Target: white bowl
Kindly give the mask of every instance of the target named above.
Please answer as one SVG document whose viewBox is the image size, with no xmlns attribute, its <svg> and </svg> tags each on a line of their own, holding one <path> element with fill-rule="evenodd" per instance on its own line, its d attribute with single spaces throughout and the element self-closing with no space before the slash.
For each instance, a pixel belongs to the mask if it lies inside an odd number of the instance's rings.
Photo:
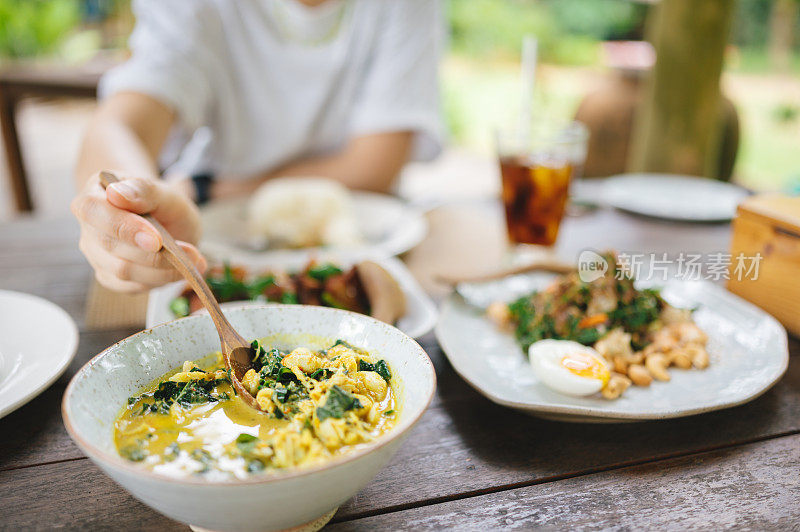
<svg viewBox="0 0 800 532">
<path fill-rule="evenodd" d="M 184 361 L 198 358 L 219 349 L 219 339 L 209 316 L 193 316 L 174 321 L 140 332 L 115 344 L 89 361 L 75 376 L 66 389 L 62 405 L 62 414 L 67 431 L 76 443 L 101 469 L 138 499 L 172 519 L 211 530 L 280 530 L 306 523 L 330 512 L 361 489 L 389 461 L 412 426 L 416 423 L 431 400 L 435 389 L 435 373 L 429 358 L 417 343 L 394 327 L 360 314 L 323 307 L 266 305 L 227 310 L 226 314 L 236 329 L 246 338 L 258 338 L 278 334 L 296 335 L 303 334 L 332 339 L 341 338 L 387 360 L 398 382 L 396 387 L 400 408 L 396 427 L 369 445 L 316 467 L 254 476 L 246 480 L 206 481 L 200 478 L 176 479 L 148 471 L 120 457 L 113 446 L 113 430 L 115 418 L 128 397 Z"/>
</svg>

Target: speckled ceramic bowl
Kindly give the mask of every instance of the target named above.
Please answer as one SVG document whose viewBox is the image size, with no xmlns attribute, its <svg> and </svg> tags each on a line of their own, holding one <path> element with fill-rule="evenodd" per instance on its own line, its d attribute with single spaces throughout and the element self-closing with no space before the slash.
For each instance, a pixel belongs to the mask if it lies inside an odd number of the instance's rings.
<svg viewBox="0 0 800 532">
<path fill-rule="evenodd" d="M 72 379 L 63 397 L 62 412 L 66 428 L 79 447 L 112 478 L 137 498 L 158 511 L 181 522 L 212 530 L 280 530 L 311 522 L 328 513 L 357 492 L 389 461 L 431 400 L 435 387 L 435 373 L 429 358 L 417 343 L 394 327 L 365 316 L 345 311 L 321 307 L 267 305 L 235 309 L 225 312 L 232 324 L 245 338 L 260 338 L 276 334 L 291 335 L 307 334 L 320 338 L 342 338 L 387 360 L 398 380 L 397 393 L 401 407 L 396 428 L 369 445 L 316 467 L 257 476 L 245 480 L 207 481 L 200 478 L 175 479 L 150 472 L 119 457 L 113 443 L 113 423 L 127 397 L 188 359 L 195 359 L 219 349 L 219 338 L 208 316 L 192 316 L 146 330 L 123 340 L 93 358 Z"/>
</svg>

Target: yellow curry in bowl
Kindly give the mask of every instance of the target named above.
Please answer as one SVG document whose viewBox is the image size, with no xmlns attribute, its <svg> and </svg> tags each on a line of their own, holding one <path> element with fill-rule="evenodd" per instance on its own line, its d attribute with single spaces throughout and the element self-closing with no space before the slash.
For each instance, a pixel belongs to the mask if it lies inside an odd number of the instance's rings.
<svg viewBox="0 0 800 532">
<path fill-rule="evenodd" d="M 121 456 L 159 473 L 180 477 L 199 475 L 209 479 L 242 478 L 268 471 L 314 465 L 350 451 L 373 440 L 393 427 L 398 407 L 391 370 L 386 362 L 339 339 L 327 349 L 316 350 L 300 347 L 287 352 L 258 341 L 253 342 L 255 368 L 248 371 L 242 381 L 265 411 L 255 411 L 236 396 L 219 352 L 196 361 L 188 361 L 179 369 L 166 375 L 137 395 L 130 398 L 115 422 L 115 444 Z"/>
</svg>

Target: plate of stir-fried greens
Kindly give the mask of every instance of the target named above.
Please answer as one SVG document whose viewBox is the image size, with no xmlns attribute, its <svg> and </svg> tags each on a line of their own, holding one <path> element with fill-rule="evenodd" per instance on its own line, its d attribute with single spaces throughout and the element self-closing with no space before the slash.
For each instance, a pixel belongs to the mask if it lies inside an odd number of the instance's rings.
<svg viewBox="0 0 800 532">
<path fill-rule="evenodd" d="M 435 334 L 456 371 L 481 393 L 497 403 L 545 417 L 576 421 L 609 422 L 680 417 L 738 405 L 759 396 L 776 382 L 786 370 L 788 359 L 786 332 L 778 322 L 763 311 L 710 282 L 673 279 L 659 286 L 636 281 L 617 261 L 613 252 L 603 255 L 610 267 L 606 274 L 587 283 L 576 272 L 562 275 L 531 273 L 461 287 L 444 302 Z M 549 386 L 528 355 L 531 346 L 553 349 L 552 345 L 583 346 L 599 357 L 604 375 L 602 388 L 577 397 Z"/>
<path fill-rule="evenodd" d="M 396 257 L 370 261 L 308 261 L 303 267 L 263 266 L 224 263 L 210 268 L 205 279 L 223 308 L 235 306 L 277 304 L 325 306 L 365 314 L 394 325 L 411 337 L 418 337 L 428 333 L 436 323 L 437 312 L 434 304 L 404 265 Z M 199 299 L 183 280 L 151 291 L 149 295 L 146 326 L 150 327 L 198 312 L 203 312 Z"/>
</svg>

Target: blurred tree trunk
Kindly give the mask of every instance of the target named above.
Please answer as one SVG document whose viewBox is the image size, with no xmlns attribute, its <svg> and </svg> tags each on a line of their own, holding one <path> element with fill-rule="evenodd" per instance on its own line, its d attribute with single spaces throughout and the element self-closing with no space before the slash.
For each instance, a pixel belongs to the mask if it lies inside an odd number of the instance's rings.
<svg viewBox="0 0 800 532">
<path fill-rule="evenodd" d="M 734 0 L 663 0 L 654 10 L 655 21 L 649 25 L 651 32 L 648 38 L 656 48 L 657 59 L 635 119 L 632 147 L 628 166 L 630 171 L 666 172 L 720 177 L 720 152 L 722 141 L 722 109 L 719 82 L 733 12 Z"/>
<path fill-rule="evenodd" d="M 794 29 L 798 14 L 799 0 L 775 0 L 770 13 L 770 18 L 769 47 L 768 45 L 770 65 L 777 70 L 784 72 L 789 71 L 792 49 L 794 42 Z"/>
</svg>

